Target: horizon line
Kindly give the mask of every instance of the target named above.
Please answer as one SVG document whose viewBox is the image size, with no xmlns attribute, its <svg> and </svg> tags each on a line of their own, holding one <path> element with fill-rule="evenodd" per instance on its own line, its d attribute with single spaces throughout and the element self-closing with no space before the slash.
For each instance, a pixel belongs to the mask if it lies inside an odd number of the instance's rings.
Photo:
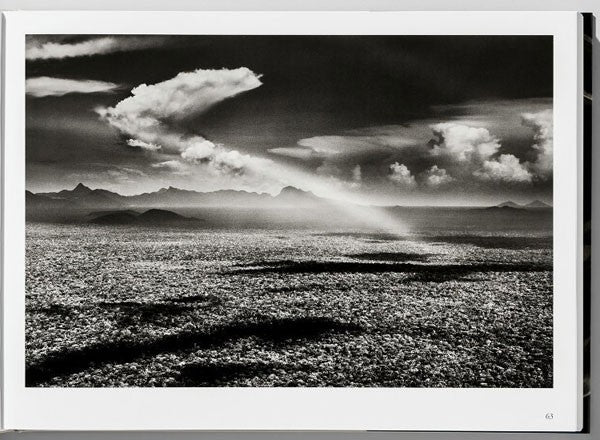
<svg viewBox="0 0 600 440">
<path fill-rule="evenodd" d="M 146 194 L 153 194 L 161 191 L 170 189 L 182 191 L 193 192 L 199 194 L 209 194 L 221 191 L 229 191 L 240 192 L 259 195 L 266 195 L 273 198 L 280 194 L 281 191 L 276 195 L 266 192 L 251 191 L 240 189 L 225 188 L 211 191 L 205 191 L 186 189 L 175 187 L 171 185 L 167 187 L 162 187 L 154 191 L 144 192 L 128 195 L 124 195 L 118 192 L 109 190 L 99 187 L 93 188 L 79 181 L 71 190 L 66 188 L 54 191 L 42 191 L 34 192 L 26 188 L 25 190 L 35 195 L 40 195 L 65 191 L 72 191 L 81 186 L 92 191 L 99 190 L 105 191 L 127 198 L 134 197 Z M 536 202 L 544 203 L 549 208 L 553 208 L 553 205 L 540 199 L 534 199 L 527 203 L 518 203 L 508 199 L 495 204 L 483 205 L 414 205 L 392 204 L 375 204 L 349 203 L 359 206 L 379 208 L 405 207 L 424 208 L 494 208 L 507 203 L 511 203 L 526 209 L 528 204 Z M 310 193 L 319 198 L 325 200 L 330 200 L 337 203 L 348 203 L 338 200 L 330 199 L 318 196 L 311 191 L 301 189 L 291 185 L 287 185 L 282 188 L 293 188 L 301 191 Z"/>
</svg>

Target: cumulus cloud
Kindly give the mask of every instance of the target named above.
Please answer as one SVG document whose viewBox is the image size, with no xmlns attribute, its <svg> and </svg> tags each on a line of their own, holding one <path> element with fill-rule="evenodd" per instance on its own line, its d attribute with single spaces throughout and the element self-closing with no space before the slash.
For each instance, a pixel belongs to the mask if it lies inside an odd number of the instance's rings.
<svg viewBox="0 0 600 440">
<path fill-rule="evenodd" d="M 416 186 L 416 181 L 410 170 L 403 164 L 399 164 L 397 161 L 389 166 L 390 173 L 387 177 L 394 182 L 403 186 L 410 187 Z"/>
<path fill-rule="evenodd" d="M 200 137 L 194 137 L 187 141 L 189 145 L 182 151 L 181 156 L 185 160 L 190 162 L 199 163 L 204 162 L 209 160 L 215 155 L 216 145 L 210 141 Z"/>
<path fill-rule="evenodd" d="M 534 143 L 532 147 L 537 153 L 536 160 L 530 164 L 531 169 L 535 172 L 538 177 L 545 179 L 552 175 L 553 169 L 553 114 L 552 109 L 547 109 L 543 111 L 535 113 L 526 113 L 522 114 L 522 122 L 524 126 L 531 128 L 534 132 Z"/>
<path fill-rule="evenodd" d="M 207 70 L 199 69 L 192 72 L 182 72 L 173 78 L 153 85 L 142 84 L 132 89 L 131 96 L 121 101 L 114 107 L 102 108 L 97 109 L 98 113 L 113 126 L 124 132 L 148 142 L 154 142 L 161 134 L 161 125 L 168 119 L 181 119 L 203 113 L 216 104 L 241 93 L 261 86 L 260 76 L 245 67 L 234 69 Z"/>
<path fill-rule="evenodd" d="M 459 162 L 466 162 L 474 160 L 484 160 L 497 153 L 500 148 L 500 142 L 485 128 L 481 127 L 477 127 L 451 122 L 435 124 L 430 126 L 434 134 L 438 139 L 432 142 L 432 155 L 447 156 Z"/>
<path fill-rule="evenodd" d="M 488 180 L 510 182 L 531 182 L 532 176 L 523 163 L 520 162 L 518 158 L 511 154 L 501 154 L 497 159 L 484 161 L 481 168 L 475 171 L 474 175 L 484 180 Z"/>
<path fill-rule="evenodd" d="M 174 127 L 173 121 L 180 120 L 204 113 L 216 104 L 261 85 L 260 76 L 245 67 L 235 69 L 206 70 L 200 69 L 190 72 L 183 72 L 168 80 L 152 85 L 141 84 L 131 91 L 131 96 L 122 100 L 114 106 L 96 109 L 100 117 L 122 133 L 132 137 L 136 146 L 148 149 L 153 146 L 160 146 L 164 154 L 177 154 L 184 161 L 190 164 L 203 165 L 218 173 L 243 174 L 245 166 L 260 166 L 267 160 L 256 158 L 230 150 L 201 136 L 185 133 Z"/>
<path fill-rule="evenodd" d="M 26 80 L 26 93 L 31 96 L 35 97 L 62 96 L 71 93 L 102 93 L 111 92 L 120 87 L 119 85 L 109 82 L 90 80 L 80 80 L 57 78 L 44 76 L 40 77 L 30 78 Z"/>
<path fill-rule="evenodd" d="M 68 43 L 57 41 L 47 41 L 41 38 L 29 37 L 26 44 L 26 59 L 30 60 L 49 59 L 59 59 L 112 53 L 122 51 L 138 50 L 156 46 L 161 44 L 166 39 L 163 37 L 144 37 L 126 36 L 116 37 L 112 36 L 110 37 L 99 37 L 73 43 Z"/>
<path fill-rule="evenodd" d="M 441 168 L 440 169 L 437 165 L 433 165 L 423 173 L 423 178 L 426 185 L 432 187 L 437 187 L 448 183 L 453 181 L 455 179 L 450 175 L 449 175 L 445 169 Z"/>
<path fill-rule="evenodd" d="M 162 146 L 151 143 L 144 142 L 140 140 L 136 139 L 128 139 L 127 141 L 127 145 L 134 148 L 139 148 L 144 150 L 155 151 L 161 149 L 161 147 Z"/>
<path fill-rule="evenodd" d="M 470 169 L 472 176 L 480 180 L 510 183 L 527 183 L 532 181 L 535 177 L 536 166 L 523 162 L 513 154 L 500 154 L 501 145 L 499 140 L 495 137 L 485 127 L 474 127 L 453 122 L 432 125 L 431 129 L 438 138 L 432 142 L 431 155 L 436 156 L 445 156 L 460 164 L 463 172 Z M 543 118 L 529 119 L 536 128 L 543 126 Z M 547 151 L 547 148 L 534 146 L 533 149 Z M 540 139 L 547 139 L 541 133 Z M 437 180 L 433 176 L 433 181 Z M 537 130 L 542 133 L 541 129 Z"/>
</svg>

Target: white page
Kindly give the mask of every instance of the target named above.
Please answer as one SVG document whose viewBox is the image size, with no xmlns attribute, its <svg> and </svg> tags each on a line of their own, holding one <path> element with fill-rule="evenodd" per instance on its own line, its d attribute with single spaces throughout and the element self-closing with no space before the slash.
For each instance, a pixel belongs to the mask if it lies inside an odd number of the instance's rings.
<svg viewBox="0 0 600 440">
<path fill-rule="evenodd" d="M 5 132 L 4 303 L 4 427 L 8 429 L 155 429 L 205 429 L 440 430 L 574 431 L 581 427 L 581 196 L 581 36 L 579 15 L 571 12 L 446 12 L 442 13 L 360 12 L 271 13 L 267 12 L 154 13 L 6 12 Z M 553 204 L 554 239 L 553 342 L 554 363 L 553 388 L 215 388 L 47 388 L 25 387 L 24 189 L 25 185 L 25 35 L 32 34 L 95 34 L 272 35 L 554 35 L 554 181 Z"/>
</svg>

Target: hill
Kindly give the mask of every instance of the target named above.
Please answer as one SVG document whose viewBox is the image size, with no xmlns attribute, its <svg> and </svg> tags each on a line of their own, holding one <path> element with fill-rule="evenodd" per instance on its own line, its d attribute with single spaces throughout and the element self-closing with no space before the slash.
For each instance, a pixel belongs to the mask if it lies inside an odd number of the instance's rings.
<svg viewBox="0 0 600 440">
<path fill-rule="evenodd" d="M 327 203 L 328 201 L 317 196 L 312 192 L 299 189 L 292 186 L 287 186 L 282 189 L 278 195 L 273 198 L 274 205 L 280 205 L 297 207 L 315 205 L 321 205 Z"/>
<path fill-rule="evenodd" d="M 140 214 L 133 211 L 119 211 L 102 214 L 88 221 L 91 223 L 105 225 L 132 225 L 155 226 L 191 226 L 199 224 L 203 221 L 196 218 L 183 216 L 171 211 L 159 209 L 151 209 Z"/>
<path fill-rule="evenodd" d="M 104 214 L 96 217 L 89 221 L 91 223 L 105 225 L 119 225 L 134 224 L 138 222 L 138 216 L 134 215 L 129 212 L 111 212 L 113 213 Z"/>
<path fill-rule="evenodd" d="M 495 206 L 495 207 L 500 208 L 522 208 L 522 206 L 512 201 L 505 201 Z"/>
</svg>

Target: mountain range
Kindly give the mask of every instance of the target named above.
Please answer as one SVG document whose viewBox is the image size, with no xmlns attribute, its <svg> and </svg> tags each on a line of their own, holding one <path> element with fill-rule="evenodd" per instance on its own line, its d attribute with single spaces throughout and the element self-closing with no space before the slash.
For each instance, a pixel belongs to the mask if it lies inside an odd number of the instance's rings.
<svg viewBox="0 0 600 440">
<path fill-rule="evenodd" d="M 334 202 L 319 197 L 308 191 L 304 191 L 291 186 L 283 188 L 279 194 L 275 196 L 269 194 L 234 190 L 222 190 L 210 192 L 201 192 L 170 187 L 153 192 L 127 196 L 103 189 L 91 189 L 80 182 L 74 189 L 55 192 L 34 193 L 26 190 L 26 202 L 27 218 L 31 220 L 49 219 L 56 220 L 73 217 L 74 214 L 87 215 L 92 211 L 120 211 L 133 209 L 168 208 L 226 207 L 247 208 L 280 208 L 291 207 L 295 208 L 325 206 Z"/>
<path fill-rule="evenodd" d="M 492 207 L 493 208 L 501 208 L 524 209 L 543 209 L 552 208 L 552 206 L 543 202 L 539 200 L 535 200 L 531 202 L 526 204 L 519 204 L 512 201 L 506 201 Z"/>
<path fill-rule="evenodd" d="M 28 220 L 41 221 L 93 221 L 89 213 L 103 213 L 107 215 L 106 222 L 143 222 L 140 212 L 146 210 L 157 209 L 212 208 L 243 208 L 254 209 L 269 208 L 273 209 L 288 208 L 323 208 L 339 206 L 339 202 L 319 197 L 309 191 L 305 191 L 291 186 L 284 187 L 276 197 L 266 193 L 259 193 L 240 190 L 221 190 L 210 192 L 201 192 L 170 187 L 151 192 L 127 196 L 103 189 L 92 189 L 80 182 L 75 188 L 68 190 L 34 193 L 26 190 L 26 211 Z M 552 207 L 538 199 L 527 204 L 521 205 L 509 200 L 488 209 L 508 209 L 531 210 L 547 209 Z"/>
</svg>

